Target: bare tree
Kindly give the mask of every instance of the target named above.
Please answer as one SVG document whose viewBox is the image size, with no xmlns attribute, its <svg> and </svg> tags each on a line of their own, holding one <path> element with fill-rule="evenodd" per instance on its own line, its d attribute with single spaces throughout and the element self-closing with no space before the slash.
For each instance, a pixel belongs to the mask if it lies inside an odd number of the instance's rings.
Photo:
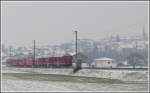
<svg viewBox="0 0 150 93">
<path fill-rule="evenodd" d="M 135 53 L 131 53 L 127 58 L 128 60 L 128 64 L 132 65 L 134 69 L 135 67 L 135 66 L 144 64 L 144 60 L 143 63 L 140 61 L 145 59 L 144 58 L 142 55 L 136 52 Z"/>
</svg>

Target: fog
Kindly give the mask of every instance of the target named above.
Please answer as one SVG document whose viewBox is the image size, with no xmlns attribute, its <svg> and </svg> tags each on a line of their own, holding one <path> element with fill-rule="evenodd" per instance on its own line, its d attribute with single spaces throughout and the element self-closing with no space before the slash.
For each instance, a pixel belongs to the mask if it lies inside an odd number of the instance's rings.
<svg viewBox="0 0 150 93">
<path fill-rule="evenodd" d="M 74 31 L 77 30 L 78 32 L 79 38 L 100 39 L 110 35 L 113 34 L 113 35 L 117 34 L 129 36 L 129 35 L 133 36 L 141 34 L 142 32 L 143 26 L 147 32 L 148 30 L 148 3 L 146 2 L 90 2 L 43 2 L 31 2 L 23 1 L 19 2 L 15 1 L 11 2 L 5 2 L 3 1 L 1 5 L 2 5 L 1 13 L 2 25 L 1 24 L 2 30 L 2 43 L 6 45 L 21 46 L 27 46 L 32 44 L 34 39 L 38 42 L 36 43 L 40 45 L 45 45 L 50 44 L 48 45 L 58 44 L 71 41 L 74 40 Z"/>
</svg>

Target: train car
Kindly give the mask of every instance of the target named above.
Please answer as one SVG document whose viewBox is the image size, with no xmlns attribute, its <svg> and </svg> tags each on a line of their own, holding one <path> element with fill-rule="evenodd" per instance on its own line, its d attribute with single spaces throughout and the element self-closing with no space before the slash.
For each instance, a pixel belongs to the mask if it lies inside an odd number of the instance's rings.
<svg viewBox="0 0 150 93">
<path fill-rule="evenodd" d="M 25 63 L 24 67 L 33 67 L 34 66 L 33 59 L 31 58 L 29 59 L 25 59 Z"/>
<path fill-rule="evenodd" d="M 36 64 L 37 67 L 67 67 L 72 66 L 72 59 L 68 58 L 70 59 L 62 57 L 50 57 L 48 58 L 38 58 Z"/>
<path fill-rule="evenodd" d="M 44 68 L 49 67 L 72 67 L 72 57 L 70 56 L 64 56 L 62 57 L 55 57 L 41 58 L 36 58 L 35 61 L 31 58 L 16 59 L 9 59 L 7 62 L 8 66 L 24 67 L 44 67 L 42 68 L 46 67 Z"/>
<path fill-rule="evenodd" d="M 35 64 L 35 67 L 46 67 L 47 65 L 48 58 L 39 58 L 37 59 L 36 60 L 34 64 Z"/>
</svg>

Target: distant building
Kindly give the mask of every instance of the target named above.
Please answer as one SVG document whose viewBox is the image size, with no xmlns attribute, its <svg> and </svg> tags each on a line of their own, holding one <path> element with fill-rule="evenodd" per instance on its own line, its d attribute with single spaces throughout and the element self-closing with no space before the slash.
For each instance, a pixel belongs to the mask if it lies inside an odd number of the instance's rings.
<svg viewBox="0 0 150 93">
<path fill-rule="evenodd" d="M 103 58 L 99 58 L 95 59 L 93 63 L 92 62 L 92 67 L 99 67 L 103 68 L 107 67 L 108 68 L 112 68 L 117 66 L 117 63 L 115 63 L 115 60 L 110 58 L 104 57 Z"/>
</svg>

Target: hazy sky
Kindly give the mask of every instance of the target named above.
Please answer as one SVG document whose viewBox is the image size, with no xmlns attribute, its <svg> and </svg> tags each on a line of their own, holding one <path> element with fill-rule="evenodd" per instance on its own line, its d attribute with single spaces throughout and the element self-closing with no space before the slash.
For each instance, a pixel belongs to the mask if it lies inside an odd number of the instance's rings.
<svg viewBox="0 0 150 93">
<path fill-rule="evenodd" d="M 2 22 L 2 42 L 7 45 L 21 46 L 26 45 L 26 46 L 32 44 L 32 40 L 36 40 L 39 45 L 43 45 L 50 44 L 50 45 L 57 44 L 70 41 L 74 39 L 74 30 L 78 30 L 79 38 L 99 39 L 112 34 L 131 35 L 137 34 L 141 34 L 143 25 L 148 32 L 148 3 L 146 2 L 113 2 L 115 1 L 109 2 L 41 2 L 43 1 L 37 2 L 34 1 L 32 2 L 23 1 L 19 2 L 12 1 L 14 2 L 10 2 L 6 1 L 8 2 L 2 2 L 1 16 Z"/>
</svg>

